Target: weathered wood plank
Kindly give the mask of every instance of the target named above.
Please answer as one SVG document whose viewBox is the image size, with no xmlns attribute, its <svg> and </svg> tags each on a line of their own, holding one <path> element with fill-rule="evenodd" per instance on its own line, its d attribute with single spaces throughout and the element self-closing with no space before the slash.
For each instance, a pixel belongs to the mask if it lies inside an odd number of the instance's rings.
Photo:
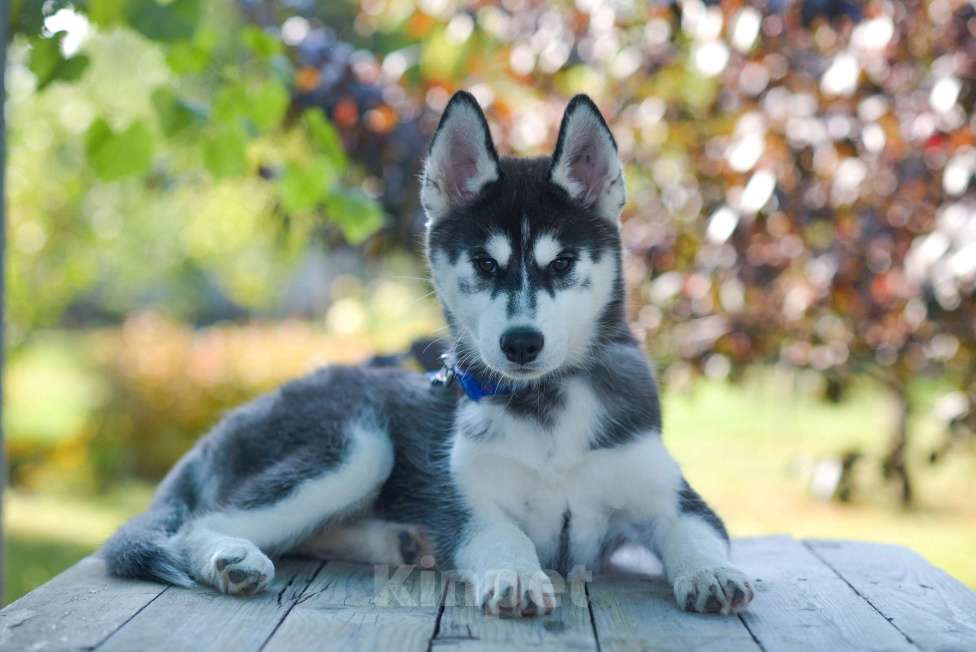
<svg viewBox="0 0 976 652">
<path fill-rule="evenodd" d="M 560 609 L 548 618 L 518 620 L 485 617 L 459 583 L 441 609 L 447 580 L 433 571 L 401 570 L 392 578 L 371 566 L 289 560 L 279 563 L 277 579 L 268 592 L 251 598 L 227 597 L 206 589 L 188 590 L 108 577 L 101 559 L 88 558 L 0 613 L 0 650 L 158 650 L 189 649 L 285 651 L 294 649 L 427 651 L 428 647 L 465 651 L 531 648 L 535 650 L 599 649 L 607 651 L 655 649 L 788 650 L 951 650 L 976 649 L 976 594 L 905 548 L 864 543 L 812 541 L 804 545 L 786 536 L 735 541 L 732 556 L 755 580 L 756 600 L 739 618 L 685 613 L 675 606 L 669 587 L 661 579 L 626 576 L 600 576 L 589 585 L 589 609 L 577 583 L 576 594 L 560 591 Z"/>
<path fill-rule="evenodd" d="M 115 633 L 98 650 L 103 651 L 201 650 L 242 652 L 259 649 L 305 592 L 321 565 L 318 561 L 285 560 L 276 564 L 276 577 L 267 590 L 256 596 L 228 596 L 206 587 L 188 589 L 172 587 Z"/>
<path fill-rule="evenodd" d="M 435 631 L 441 595 L 436 572 L 431 571 L 386 569 L 365 565 L 328 562 L 299 602 L 290 612 L 264 648 L 265 652 L 273 652 L 309 649 L 346 652 L 383 650 L 412 651 L 422 652 L 427 650 Z"/>
<path fill-rule="evenodd" d="M 737 617 L 688 613 L 678 608 L 669 585 L 661 577 L 653 578 L 629 576 L 597 577 L 590 586 L 590 595 L 593 618 L 601 648 L 605 652 L 644 650 L 674 650 L 755 651 L 759 650 L 748 630 Z"/>
<path fill-rule="evenodd" d="M 844 541 L 809 540 L 806 545 L 916 645 L 925 650 L 976 650 L 976 594 L 946 573 L 931 565 L 915 552 L 900 546 Z"/>
<path fill-rule="evenodd" d="M 445 604 L 440 620 L 437 636 L 433 642 L 433 649 L 443 651 L 460 648 L 465 651 L 525 649 L 542 650 L 597 650 L 597 645 L 588 607 L 585 589 L 582 582 L 568 583 L 563 586 L 556 582 L 558 606 L 552 614 L 535 618 L 499 618 L 486 616 L 477 604 L 470 586 L 460 581 L 447 585 Z"/>
<path fill-rule="evenodd" d="M 118 579 L 109 575 L 102 560 L 94 556 L 83 560 L 49 582 L 13 603 L 0 612 L 0 650 L 63 650 L 95 647 L 164 592 L 168 587 L 157 583 Z"/>
<path fill-rule="evenodd" d="M 733 557 L 744 571 L 754 578 L 755 600 L 741 616 L 752 633 L 766 650 L 809 650 L 828 651 L 854 649 L 859 650 L 916 650 L 914 646 L 894 627 L 801 543 L 787 536 L 736 540 L 733 547 Z"/>
</svg>

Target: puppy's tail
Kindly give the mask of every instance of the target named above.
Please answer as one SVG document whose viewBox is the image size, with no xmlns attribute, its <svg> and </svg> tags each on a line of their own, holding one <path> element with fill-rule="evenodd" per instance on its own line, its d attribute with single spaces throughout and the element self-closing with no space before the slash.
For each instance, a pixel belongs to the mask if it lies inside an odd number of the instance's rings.
<svg viewBox="0 0 976 652">
<path fill-rule="evenodd" d="M 194 581 L 184 568 L 180 555 L 176 553 L 169 543 L 171 533 L 175 531 L 183 520 L 184 508 L 156 505 L 148 511 L 134 518 L 119 529 L 103 546 L 100 552 L 107 565 L 109 572 L 119 577 L 156 580 L 179 586 L 192 586 Z"/>
<path fill-rule="evenodd" d="M 184 519 L 185 509 L 178 506 L 154 505 L 149 511 L 136 517 L 124 525 L 102 546 L 101 555 L 108 567 L 109 572 L 120 577 L 129 577 L 135 579 L 158 580 L 179 586 L 193 586 L 193 580 L 184 568 L 181 557 L 169 543 L 171 533 L 176 531 Z"/>
</svg>

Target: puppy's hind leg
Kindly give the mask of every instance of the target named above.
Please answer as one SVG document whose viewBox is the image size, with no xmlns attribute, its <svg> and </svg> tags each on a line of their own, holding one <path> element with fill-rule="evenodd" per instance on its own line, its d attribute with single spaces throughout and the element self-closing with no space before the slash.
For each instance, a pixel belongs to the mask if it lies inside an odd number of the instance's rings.
<svg viewBox="0 0 976 652">
<path fill-rule="evenodd" d="M 230 496 L 224 508 L 206 514 L 186 524 L 177 535 L 197 579 L 228 593 L 255 593 L 266 587 L 275 574 L 269 556 L 290 550 L 324 523 L 340 520 L 366 509 L 389 475 L 393 461 L 392 443 L 385 432 L 366 423 L 353 421 L 345 425 L 348 450 L 338 465 L 313 475 L 295 472 L 302 460 L 283 460 L 280 465 L 248 480 L 249 491 Z M 274 494 L 267 487 L 275 488 Z"/>
<path fill-rule="evenodd" d="M 433 544 L 422 526 L 368 518 L 359 521 L 330 525 L 317 531 L 300 545 L 294 552 L 301 554 L 324 559 L 364 563 L 398 565 L 433 565 Z"/>
</svg>

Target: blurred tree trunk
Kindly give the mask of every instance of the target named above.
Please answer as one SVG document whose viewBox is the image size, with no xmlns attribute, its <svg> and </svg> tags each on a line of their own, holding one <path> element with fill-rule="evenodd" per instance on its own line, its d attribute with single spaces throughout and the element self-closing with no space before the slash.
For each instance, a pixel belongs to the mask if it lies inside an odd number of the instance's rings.
<svg viewBox="0 0 976 652">
<path fill-rule="evenodd" d="M 4 290 L 5 286 L 5 245 L 6 223 L 5 208 L 6 204 L 5 185 L 6 156 L 5 123 L 5 72 L 8 35 L 8 8 L 5 2 L 0 4 L 0 605 L 5 604 L 5 550 L 3 534 L 5 530 L 3 523 L 3 493 L 7 479 L 5 449 L 3 442 L 2 418 L 3 414 L 2 398 L 3 394 L 3 384 L 4 352 L 3 347 L 5 328 L 5 315 L 3 311 L 5 306 Z"/>
<path fill-rule="evenodd" d="M 903 507 L 911 506 L 914 496 L 907 460 L 907 451 L 909 435 L 909 423 L 911 415 L 911 403 L 908 396 L 906 379 L 899 377 L 889 379 L 888 386 L 895 403 L 895 421 L 893 425 L 888 451 L 884 457 L 882 470 L 885 478 L 892 479 L 899 483 L 900 499 Z"/>
</svg>

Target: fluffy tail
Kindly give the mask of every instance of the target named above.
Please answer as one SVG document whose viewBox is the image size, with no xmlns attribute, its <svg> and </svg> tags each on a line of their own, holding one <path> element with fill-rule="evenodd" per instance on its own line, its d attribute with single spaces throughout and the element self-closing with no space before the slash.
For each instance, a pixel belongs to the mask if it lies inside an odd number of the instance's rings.
<svg viewBox="0 0 976 652">
<path fill-rule="evenodd" d="M 101 553 L 110 572 L 116 576 L 137 579 L 153 579 L 180 586 L 191 586 L 195 583 L 186 571 L 180 555 L 173 550 L 169 542 L 171 533 L 175 532 L 183 520 L 185 509 L 156 505 L 147 512 L 136 517 L 122 527 L 104 544 Z"/>
</svg>

